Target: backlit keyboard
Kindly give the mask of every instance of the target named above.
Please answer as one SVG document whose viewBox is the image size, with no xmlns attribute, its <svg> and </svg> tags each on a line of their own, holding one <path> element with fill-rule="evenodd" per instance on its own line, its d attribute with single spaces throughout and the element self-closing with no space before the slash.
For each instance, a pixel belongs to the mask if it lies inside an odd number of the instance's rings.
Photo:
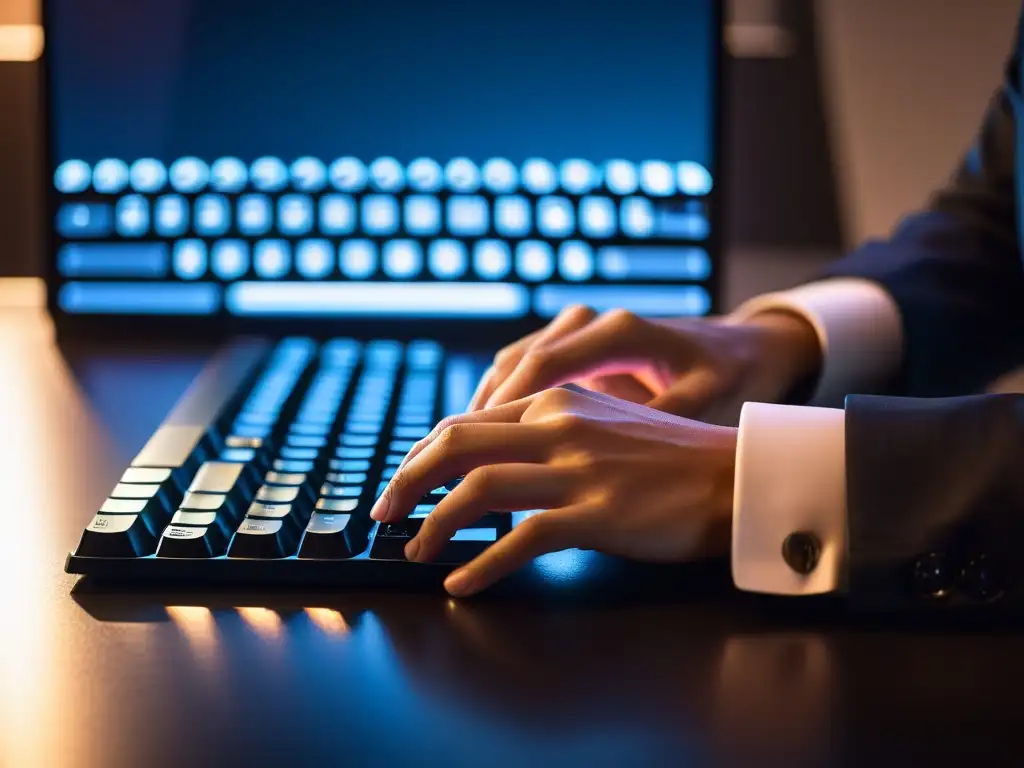
<svg viewBox="0 0 1024 768">
<path fill-rule="evenodd" d="M 412 583 L 443 576 L 454 564 L 470 559 L 510 529 L 508 515 L 487 515 L 457 534 L 434 565 L 411 564 L 404 560 L 403 549 L 422 521 L 450 489 L 440 486 L 423 498 L 405 522 L 382 526 L 369 519 L 370 508 L 408 451 L 446 414 L 459 412 L 467 405 L 481 365 L 470 356 L 448 354 L 435 342 L 356 341 L 342 338 L 321 343 L 294 337 L 275 344 L 258 340 L 240 341 L 226 348 L 212 361 L 131 463 L 92 519 L 67 562 L 67 572 L 125 581 L 228 581 L 278 583 Z"/>
</svg>

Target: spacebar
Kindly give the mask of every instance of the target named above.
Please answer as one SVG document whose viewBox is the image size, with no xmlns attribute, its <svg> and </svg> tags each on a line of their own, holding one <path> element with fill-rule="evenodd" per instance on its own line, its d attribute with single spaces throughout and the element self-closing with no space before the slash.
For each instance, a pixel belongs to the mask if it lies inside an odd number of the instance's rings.
<svg viewBox="0 0 1024 768">
<path fill-rule="evenodd" d="M 132 467 L 152 467 L 176 469 L 187 466 L 196 448 L 211 425 L 241 385 L 262 359 L 270 346 L 270 342 L 256 339 L 235 342 L 221 349 L 203 369 L 167 417 L 132 462 Z"/>
</svg>

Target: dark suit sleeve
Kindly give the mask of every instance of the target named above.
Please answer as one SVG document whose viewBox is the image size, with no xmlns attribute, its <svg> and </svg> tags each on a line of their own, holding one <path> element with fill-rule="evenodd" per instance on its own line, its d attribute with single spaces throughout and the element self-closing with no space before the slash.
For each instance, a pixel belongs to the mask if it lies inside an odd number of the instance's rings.
<svg viewBox="0 0 1024 768">
<path fill-rule="evenodd" d="M 889 240 L 866 243 L 827 270 L 827 277 L 862 277 L 879 283 L 894 299 L 900 311 L 904 334 L 904 365 L 900 376 L 891 389 L 893 394 L 933 397 L 978 392 L 996 377 L 1024 362 L 1024 273 L 1018 240 L 1015 167 L 1015 102 L 1018 98 L 1019 45 L 1007 66 L 1004 84 L 991 100 L 981 130 L 947 186 L 935 194 L 926 210 L 903 219 Z"/>
<path fill-rule="evenodd" d="M 845 403 L 848 519 L 847 588 L 852 605 L 870 609 L 896 609 L 986 604 L 1024 605 L 1024 445 L 1024 395 L 983 395 L 954 398 L 925 399 L 852 396 Z"/>
</svg>

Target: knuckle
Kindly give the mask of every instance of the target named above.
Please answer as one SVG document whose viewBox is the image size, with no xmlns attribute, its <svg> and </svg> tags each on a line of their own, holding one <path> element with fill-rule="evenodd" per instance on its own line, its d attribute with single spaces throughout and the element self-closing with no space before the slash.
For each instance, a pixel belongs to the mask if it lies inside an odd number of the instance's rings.
<svg viewBox="0 0 1024 768">
<path fill-rule="evenodd" d="M 608 311 L 605 316 L 607 323 L 616 329 L 625 330 L 629 330 L 634 328 L 643 322 L 639 317 L 632 312 L 619 308 Z"/>
<path fill-rule="evenodd" d="M 570 412 L 562 412 L 551 415 L 547 420 L 550 427 L 556 438 L 572 437 L 579 433 L 585 424 L 585 419 L 578 414 Z"/>
<path fill-rule="evenodd" d="M 522 363 L 525 369 L 531 373 L 536 374 L 543 374 L 550 366 L 553 359 L 551 354 L 546 348 L 538 347 L 530 350 L 524 355 Z"/>
<path fill-rule="evenodd" d="M 538 402 L 544 409 L 552 411 L 560 411 L 567 410 L 575 400 L 576 394 L 562 387 L 557 387 L 544 390 L 538 396 Z"/>
<path fill-rule="evenodd" d="M 518 357 L 519 353 L 518 347 L 514 345 L 510 345 L 503 348 L 496 353 L 494 359 L 494 364 L 496 368 L 505 367 Z"/>
<path fill-rule="evenodd" d="M 597 316 L 597 313 L 589 306 L 581 304 L 573 304 L 563 309 L 559 314 L 560 317 L 573 320 L 590 320 Z"/>
<path fill-rule="evenodd" d="M 464 440 L 466 425 L 456 422 L 445 426 L 440 430 L 436 442 L 438 448 L 445 452 L 449 452 L 455 449 Z"/>
<path fill-rule="evenodd" d="M 522 531 L 520 535 L 529 548 L 532 549 L 541 547 L 550 538 L 550 525 L 545 514 L 541 513 L 527 518 L 520 523 L 517 528 Z"/>
<path fill-rule="evenodd" d="M 469 500 L 476 501 L 486 497 L 495 489 L 501 485 L 498 468 L 491 466 L 486 466 L 473 470 L 467 474 L 460 489 L 464 495 L 468 496 Z"/>
</svg>

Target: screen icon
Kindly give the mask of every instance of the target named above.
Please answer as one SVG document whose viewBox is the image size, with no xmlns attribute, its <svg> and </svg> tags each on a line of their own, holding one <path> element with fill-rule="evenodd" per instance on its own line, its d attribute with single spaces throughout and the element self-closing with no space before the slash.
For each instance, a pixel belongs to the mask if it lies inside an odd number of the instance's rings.
<svg viewBox="0 0 1024 768">
<path fill-rule="evenodd" d="M 467 265 L 466 245 L 459 241 L 447 239 L 443 239 L 432 242 L 429 249 L 429 267 L 432 274 L 439 279 L 456 279 L 464 275 Z"/>
<path fill-rule="evenodd" d="M 399 218 L 398 204 L 395 198 L 387 195 L 368 195 L 362 199 L 362 225 L 365 232 L 372 235 L 390 235 L 396 232 L 398 228 Z"/>
<path fill-rule="evenodd" d="M 334 253 L 332 245 L 327 240 L 318 239 L 301 241 L 296 248 L 296 268 L 299 274 L 308 279 L 319 279 L 330 273 L 333 267 Z"/>
<path fill-rule="evenodd" d="M 523 241 L 516 247 L 516 269 L 519 276 L 525 280 L 536 282 L 547 280 L 552 274 L 554 270 L 554 257 L 552 248 L 549 244 L 539 241 Z"/>
<path fill-rule="evenodd" d="M 88 187 L 93 176 L 89 165 L 82 160 L 67 160 L 58 166 L 54 175 L 54 185 L 58 192 L 69 194 L 75 194 L 85 191 Z"/>
<path fill-rule="evenodd" d="M 248 168 L 242 160 L 234 157 L 225 157 L 215 160 L 210 169 L 211 185 L 215 191 L 227 193 L 237 193 L 244 189 L 248 180 Z"/>
<path fill-rule="evenodd" d="M 207 269 L 207 248 L 204 242 L 192 239 L 179 241 L 174 245 L 173 258 L 173 266 L 175 274 L 182 280 L 194 280 L 203 276 Z"/>
<path fill-rule="evenodd" d="M 697 162 L 684 161 L 677 164 L 677 180 L 679 188 L 684 194 L 697 196 L 709 194 L 713 185 L 712 177 L 706 168 Z"/>
<path fill-rule="evenodd" d="M 394 157 L 383 157 L 375 160 L 369 167 L 370 180 L 374 188 L 383 192 L 396 192 L 404 188 L 404 168 Z"/>
<path fill-rule="evenodd" d="M 183 157 L 175 161 L 169 168 L 169 177 L 171 186 L 178 192 L 189 194 L 197 192 L 206 186 L 209 179 L 209 169 L 203 161 L 194 157 Z"/>
<path fill-rule="evenodd" d="M 390 277 L 396 279 L 406 279 L 416 276 L 421 272 L 423 259 L 421 246 L 418 242 L 410 240 L 392 240 L 383 245 L 383 271 Z"/>
<path fill-rule="evenodd" d="M 256 189 L 266 192 L 276 192 L 284 189 L 288 181 L 288 171 L 283 161 L 278 157 L 266 156 L 255 160 L 250 167 L 250 181 Z"/>
<path fill-rule="evenodd" d="M 495 194 L 505 194 L 513 192 L 518 185 L 518 170 L 512 162 L 504 158 L 492 158 L 485 162 L 482 168 L 482 177 L 484 185 L 489 191 Z"/>
<path fill-rule="evenodd" d="M 367 184 L 367 172 L 365 166 L 359 159 L 352 157 L 343 157 L 334 161 L 329 168 L 329 176 L 332 186 L 336 189 L 343 192 L 356 192 L 362 190 Z"/>
<path fill-rule="evenodd" d="M 197 234 L 204 236 L 218 236 L 223 234 L 228 230 L 230 223 L 230 208 L 227 200 L 224 196 L 217 194 L 203 194 L 195 200 L 195 223 L 194 227 Z"/>
<path fill-rule="evenodd" d="M 561 164 L 559 173 L 562 190 L 574 195 L 582 195 L 594 189 L 599 183 L 597 169 L 589 161 L 581 159 L 568 159 Z"/>
<path fill-rule="evenodd" d="M 560 246 L 559 253 L 559 271 L 563 278 L 569 281 L 584 281 L 590 279 L 594 272 L 594 255 L 592 247 L 588 244 L 577 241 L 567 241 Z"/>
<path fill-rule="evenodd" d="M 540 198 L 538 202 L 537 225 L 538 231 L 546 237 L 559 238 L 566 237 L 572 234 L 575 224 L 575 213 L 573 204 L 567 198 L 554 196 Z"/>
<path fill-rule="evenodd" d="M 156 200 L 154 208 L 154 229 L 157 235 L 164 237 L 175 237 L 183 235 L 188 228 L 189 216 L 189 207 L 185 198 L 176 194 L 162 195 Z"/>
<path fill-rule="evenodd" d="M 149 227 L 149 205 L 144 197 L 132 194 L 121 198 L 118 202 L 115 209 L 115 227 L 118 234 L 124 237 L 139 237 L 145 234 Z"/>
<path fill-rule="evenodd" d="M 507 237 L 516 237 L 528 234 L 531 229 L 531 208 L 529 202 L 523 197 L 514 195 L 500 197 L 495 200 L 495 230 L 499 235 Z"/>
<path fill-rule="evenodd" d="M 549 194 L 556 189 L 558 180 L 556 170 L 553 164 L 546 160 L 538 158 L 531 158 L 524 163 L 522 171 L 522 182 L 525 189 L 534 194 L 538 195 Z"/>
<path fill-rule="evenodd" d="M 339 194 L 327 194 L 320 199 L 320 228 L 323 233 L 329 235 L 343 235 L 351 233 L 355 229 L 356 213 L 355 202 L 351 196 Z"/>
<path fill-rule="evenodd" d="M 327 184 L 327 169 L 323 162 L 313 157 L 307 156 L 295 160 L 290 167 L 290 172 L 294 188 L 303 192 L 316 192 L 322 190 Z"/>
<path fill-rule="evenodd" d="M 449 161 L 445 167 L 445 179 L 449 188 L 454 192 L 463 193 L 475 192 L 480 187 L 480 174 L 476 165 L 466 157 L 458 157 Z"/>
<path fill-rule="evenodd" d="M 142 158 L 132 163 L 129 174 L 131 186 L 136 192 L 150 194 L 161 190 L 167 182 L 168 175 L 164 164 L 154 158 Z"/>
<path fill-rule="evenodd" d="M 511 266 L 511 258 L 509 245 L 505 242 L 500 240 L 481 240 L 476 245 L 474 251 L 474 270 L 482 279 L 495 280 L 502 279 L 509 273 Z"/>
<path fill-rule="evenodd" d="M 420 192 L 435 192 L 441 189 L 443 181 L 443 173 L 439 164 L 431 158 L 417 158 L 410 163 L 407 172 L 409 186 L 413 189 Z"/>
<path fill-rule="evenodd" d="M 279 279 L 285 276 L 290 268 L 290 244 L 283 240 L 263 240 L 255 243 L 253 259 L 255 271 L 259 277 L 266 279 Z"/>
<path fill-rule="evenodd" d="M 619 196 L 626 196 L 634 193 L 638 187 L 638 176 L 636 166 L 631 162 L 624 160 L 612 160 L 605 165 L 605 185 L 610 192 Z"/>
<path fill-rule="evenodd" d="M 273 218 L 270 200 L 265 195 L 257 194 L 248 194 L 239 198 L 237 205 L 238 228 L 244 235 L 261 235 L 266 233 L 270 230 Z"/>
<path fill-rule="evenodd" d="M 406 231 L 414 235 L 435 235 L 441 230 L 441 206 L 437 198 L 429 195 L 412 195 L 405 199 L 404 207 Z"/>
<path fill-rule="evenodd" d="M 249 269 L 249 247 L 246 242 L 239 240 L 222 240 L 214 243 L 211 252 L 212 270 L 216 276 L 223 280 L 234 280 L 244 275 Z"/>
<path fill-rule="evenodd" d="M 616 209 L 613 202 L 610 198 L 593 196 L 589 196 L 582 199 L 580 207 L 580 230 L 585 236 L 597 239 L 608 238 L 615 234 L 617 223 Z"/>
<path fill-rule="evenodd" d="M 672 167 L 667 162 L 657 161 L 644 161 L 640 167 L 640 187 L 647 194 L 653 197 L 664 197 L 671 196 L 675 191 L 675 180 Z"/>
<path fill-rule="evenodd" d="M 103 159 L 98 162 L 93 170 L 93 186 L 96 191 L 105 194 L 116 194 L 125 189 L 129 181 L 129 168 L 123 161 L 116 159 Z"/>
<path fill-rule="evenodd" d="M 486 233 L 489 226 L 489 211 L 487 203 L 483 197 L 475 195 L 456 195 L 449 198 L 447 205 L 447 228 L 452 234 L 467 236 L 478 236 Z"/>
<path fill-rule="evenodd" d="M 277 228 L 284 235 L 302 235 L 307 233 L 312 229 L 314 216 L 312 200 L 309 195 L 299 194 L 287 194 L 278 199 L 277 212 Z"/>
<path fill-rule="evenodd" d="M 372 241 L 361 239 L 346 240 L 341 246 L 340 251 L 341 269 L 344 275 L 351 279 L 364 279 L 374 274 L 377 269 L 377 251 L 376 246 Z"/>
<path fill-rule="evenodd" d="M 621 229 L 626 235 L 636 238 L 646 238 L 652 234 L 654 227 L 654 216 L 653 207 L 649 199 L 638 197 L 628 197 L 621 203 Z"/>
</svg>

